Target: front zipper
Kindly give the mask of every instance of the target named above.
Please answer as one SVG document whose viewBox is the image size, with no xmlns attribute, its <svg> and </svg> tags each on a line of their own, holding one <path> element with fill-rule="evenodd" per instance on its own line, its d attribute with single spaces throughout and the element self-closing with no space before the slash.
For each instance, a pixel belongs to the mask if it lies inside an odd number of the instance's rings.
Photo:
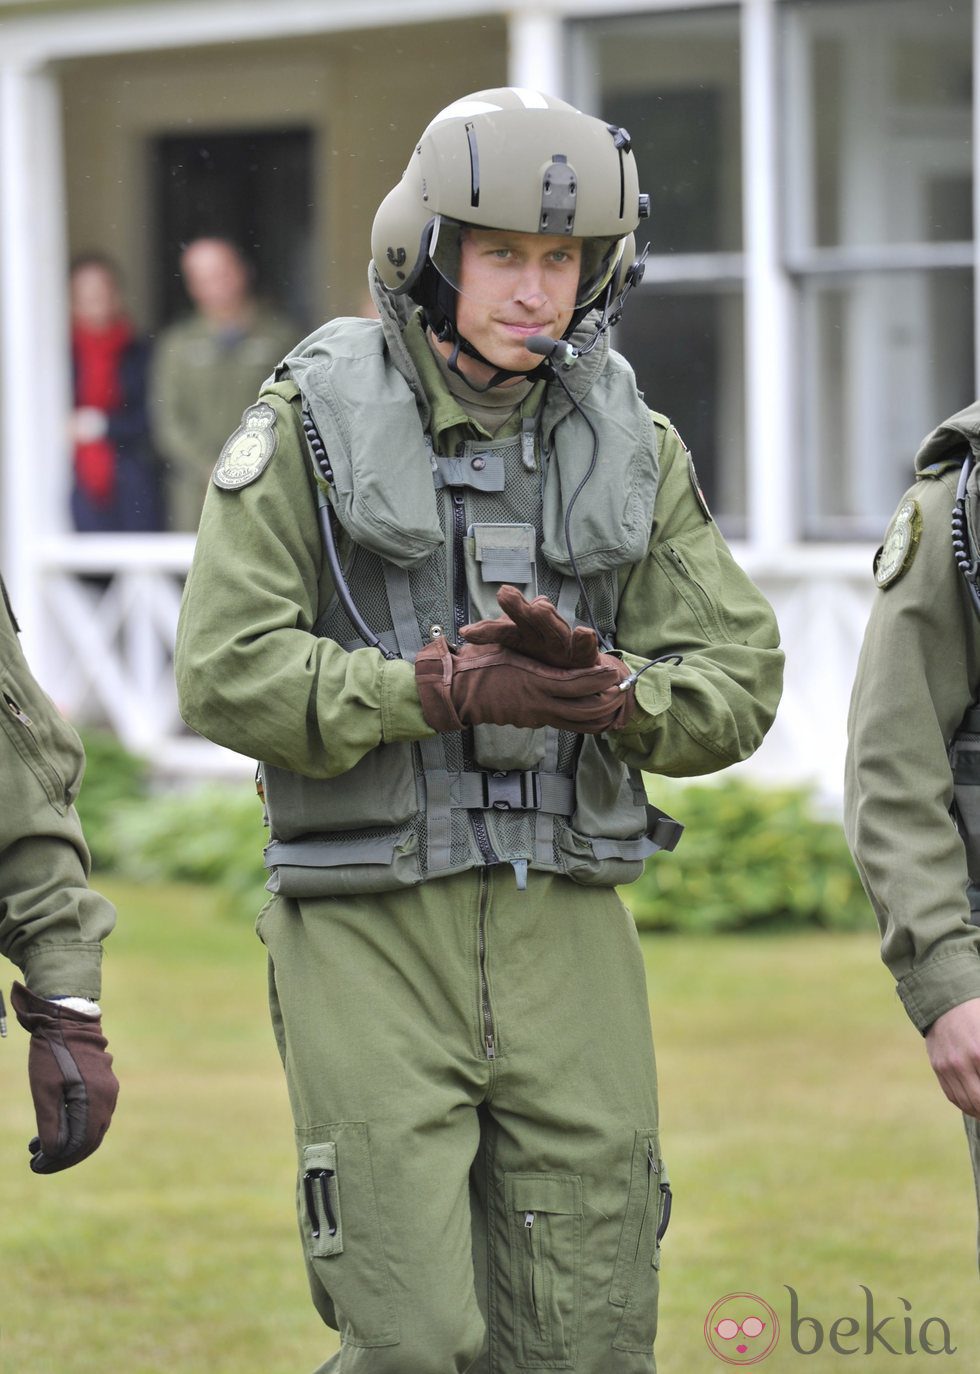
<svg viewBox="0 0 980 1374">
<path fill-rule="evenodd" d="M 496 1057 L 495 1029 L 490 999 L 489 984 L 486 965 L 486 926 L 489 902 L 489 878 L 485 870 L 481 870 L 480 877 L 478 932 L 478 955 L 480 978 L 484 1045 L 487 1059 L 493 1061 Z"/>
</svg>

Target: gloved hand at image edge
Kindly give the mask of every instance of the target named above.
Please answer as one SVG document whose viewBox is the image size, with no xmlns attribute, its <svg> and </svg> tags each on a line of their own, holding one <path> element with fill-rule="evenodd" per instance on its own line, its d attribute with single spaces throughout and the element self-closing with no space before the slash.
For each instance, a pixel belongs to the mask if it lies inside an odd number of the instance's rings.
<svg viewBox="0 0 980 1374">
<path fill-rule="evenodd" d="M 624 727 L 635 707 L 633 688 L 621 692 L 618 685 L 631 674 L 628 666 L 612 655 L 601 655 L 593 667 L 558 668 L 495 644 L 464 644 L 453 651 L 443 636 L 422 649 L 415 661 L 416 681 L 424 718 L 440 734 L 479 724 L 511 725 L 526 728 L 549 726 L 584 734 L 597 734 Z"/>
<path fill-rule="evenodd" d="M 541 595 L 528 602 L 516 587 L 504 583 L 497 592 L 497 600 L 504 614 L 498 618 L 482 620 L 462 627 L 460 634 L 469 644 L 496 644 L 550 665 L 561 668 L 586 668 L 595 666 L 599 661 L 599 651 L 596 633 L 590 626 L 571 627 L 547 598 Z"/>
<path fill-rule="evenodd" d="M 31 1168 L 35 1173 L 53 1173 L 73 1166 L 96 1151 L 111 1121 L 119 1090 L 99 1017 L 79 1012 L 32 993 L 22 983 L 13 983 L 10 1000 L 20 1024 L 31 1034 L 28 1070 L 39 1135 L 30 1142 Z"/>
</svg>

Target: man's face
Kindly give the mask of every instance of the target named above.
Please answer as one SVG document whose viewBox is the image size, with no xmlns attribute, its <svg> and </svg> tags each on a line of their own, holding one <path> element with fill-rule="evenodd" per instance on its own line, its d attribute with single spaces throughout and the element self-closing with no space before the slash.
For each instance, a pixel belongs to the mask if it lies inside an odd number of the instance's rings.
<svg viewBox="0 0 980 1374">
<path fill-rule="evenodd" d="M 526 350 L 526 340 L 537 333 L 560 339 L 574 314 L 581 266 L 582 244 L 578 238 L 473 228 L 463 229 L 457 303 L 457 331 L 497 368 L 515 371 L 529 371 L 540 365 L 541 357 Z M 482 382 L 489 378 L 484 367 L 461 353 L 458 364 L 468 376 L 467 363 L 480 370 L 473 378 Z"/>
<path fill-rule="evenodd" d="M 181 259 L 181 266 L 187 293 L 203 315 L 219 319 L 232 318 L 247 305 L 250 292 L 249 272 L 245 264 L 232 246 L 221 240 L 200 239 L 188 246 Z"/>
</svg>

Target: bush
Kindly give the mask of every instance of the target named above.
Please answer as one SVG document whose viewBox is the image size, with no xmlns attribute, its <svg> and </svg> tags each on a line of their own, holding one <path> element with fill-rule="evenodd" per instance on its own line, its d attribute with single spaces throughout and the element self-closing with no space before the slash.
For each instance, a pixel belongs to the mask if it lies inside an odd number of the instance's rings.
<svg viewBox="0 0 980 1374">
<path fill-rule="evenodd" d="M 261 860 L 267 833 L 262 824 L 262 807 L 251 785 L 210 784 L 154 797 L 117 815 L 113 836 L 118 846 L 116 869 L 125 876 L 145 881 L 180 881 L 212 885 L 224 889 L 239 910 L 255 915 L 264 901 L 263 886 L 268 875 Z"/>
<path fill-rule="evenodd" d="M 86 756 L 86 769 L 77 807 L 95 867 L 109 870 L 118 866 L 116 830 L 118 818 L 134 805 L 143 802 L 149 791 L 149 769 L 146 762 L 129 752 L 114 735 L 106 731 L 83 730 L 81 734 Z"/>
<path fill-rule="evenodd" d="M 805 787 L 769 788 L 732 780 L 713 785 L 656 783 L 656 802 L 686 826 L 676 851 L 652 857 L 639 881 L 620 890 L 641 929 L 698 931 L 734 931 L 763 927 L 815 926 L 842 930 L 873 926 L 873 918 L 839 825 L 817 816 L 813 793 Z"/>
</svg>

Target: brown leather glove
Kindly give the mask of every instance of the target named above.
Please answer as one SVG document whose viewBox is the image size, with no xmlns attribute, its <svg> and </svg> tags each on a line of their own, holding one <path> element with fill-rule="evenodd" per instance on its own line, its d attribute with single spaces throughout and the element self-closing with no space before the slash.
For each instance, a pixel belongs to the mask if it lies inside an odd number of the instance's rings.
<svg viewBox="0 0 980 1374">
<path fill-rule="evenodd" d="M 599 659 L 598 641 L 594 629 L 584 626 L 570 627 L 547 597 L 539 596 L 528 602 L 516 587 L 504 583 L 497 592 L 497 600 L 504 613 L 501 617 L 487 619 L 462 627 L 460 634 L 470 644 L 497 644 L 547 664 L 563 668 L 580 668 L 596 666 Z"/>
<path fill-rule="evenodd" d="M 11 1002 L 20 1024 L 32 1034 L 27 1065 L 39 1134 L 29 1143 L 31 1169 L 37 1173 L 52 1173 L 74 1166 L 97 1149 L 109 1125 L 117 1099 L 119 1085 L 111 1067 L 112 1061 L 101 1027 L 101 1018 L 80 1013 L 34 994 L 17 981 L 12 985 Z"/>
<path fill-rule="evenodd" d="M 633 691 L 620 692 L 618 684 L 630 674 L 627 666 L 613 656 L 603 655 L 595 666 L 586 668 L 557 668 L 500 646 L 464 644 L 454 652 L 442 636 L 421 650 L 415 661 L 416 681 L 425 721 L 441 734 L 478 724 L 512 725 L 527 728 L 550 726 L 587 735 L 621 728 L 633 710 Z"/>
</svg>

